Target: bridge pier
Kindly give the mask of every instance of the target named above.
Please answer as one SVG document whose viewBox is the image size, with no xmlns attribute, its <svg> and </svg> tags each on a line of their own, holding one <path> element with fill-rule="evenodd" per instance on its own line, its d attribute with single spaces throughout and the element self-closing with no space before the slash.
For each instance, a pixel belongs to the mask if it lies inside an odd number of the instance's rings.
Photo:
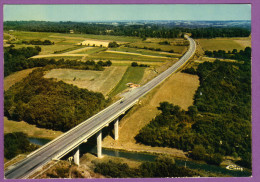
<svg viewBox="0 0 260 182">
<path fill-rule="evenodd" d="M 119 118 L 117 118 L 114 122 L 114 140 L 118 140 L 119 136 L 118 127 L 119 122 Z"/>
<path fill-rule="evenodd" d="M 75 153 L 73 159 L 74 157 L 74 163 L 79 166 L 80 164 L 80 159 L 79 161 L 80 157 L 80 153 L 79 146 L 75 149 Z"/>
<path fill-rule="evenodd" d="M 97 156 L 98 158 L 102 158 L 102 130 L 101 130 L 97 132 Z"/>
</svg>

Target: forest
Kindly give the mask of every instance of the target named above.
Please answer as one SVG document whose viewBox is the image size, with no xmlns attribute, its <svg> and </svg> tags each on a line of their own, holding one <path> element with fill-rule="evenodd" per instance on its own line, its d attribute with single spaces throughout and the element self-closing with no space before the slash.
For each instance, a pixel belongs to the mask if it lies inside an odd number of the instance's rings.
<svg viewBox="0 0 260 182">
<path fill-rule="evenodd" d="M 16 84 L 4 93 L 4 115 L 13 120 L 18 121 L 23 120 L 31 124 L 37 125 L 39 127 L 57 130 L 65 132 L 87 119 L 107 106 L 108 102 L 101 93 L 93 92 L 86 89 L 81 89 L 75 86 L 67 84 L 61 81 L 57 82 L 52 79 L 47 79 L 43 78 L 44 72 L 48 70 L 48 67 L 35 69 L 31 74 L 22 81 Z"/>
<path fill-rule="evenodd" d="M 179 106 L 165 102 L 161 103 L 159 109 L 162 113 L 145 126 L 135 138 L 139 142 L 148 145 L 154 146 L 171 147 L 181 149 L 185 151 L 192 151 L 192 157 L 195 159 L 204 160 L 209 163 L 214 164 L 219 164 L 222 156 L 228 155 L 242 158 L 241 162 L 246 167 L 251 168 L 251 65 L 251 61 L 247 61 L 236 63 L 222 62 L 217 59 L 214 63 L 206 62 L 199 65 L 196 71 L 199 76 L 200 81 L 200 85 L 194 97 L 194 105 L 189 107 L 187 111 L 181 110 Z"/>
<path fill-rule="evenodd" d="M 80 22 L 58 22 L 36 21 L 4 21 L 4 31 L 13 30 L 25 31 L 40 32 L 48 32 L 69 33 L 71 29 L 76 33 L 103 35 L 129 36 L 139 37 L 144 39 L 144 41 L 146 37 L 163 38 L 173 38 L 182 37 L 186 33 L 191 33 L 193 38 L 204 38 L 227 37 L 247 37 L 251 34 L 251 30 L 245 28 L 235 27 L 218 27 L 191 28 L 173 27 L 169 24 L 169 25 L 146 24 L 142 25 L 128 25 L 120 24 L 116 26 L 107 24 Z"/>
</svg>

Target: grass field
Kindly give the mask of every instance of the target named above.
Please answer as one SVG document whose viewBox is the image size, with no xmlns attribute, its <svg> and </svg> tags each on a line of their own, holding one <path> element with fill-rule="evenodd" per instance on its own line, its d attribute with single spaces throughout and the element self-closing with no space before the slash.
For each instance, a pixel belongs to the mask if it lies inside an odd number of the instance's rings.
<svg viewBox="0 0 260 182">
<path fill-rule="evenodd" d="M 251 42 L 250 38 L 216 38 L 212 39 L 199 39 L 195 40 L 198 41 L 204 51 L 207 50 L 211 51 L 215 50 L 219 50 L 232 51 L 233 49 L 242 50 L 247 46 L 251 46 Z"/>
<path fill-rule="evenodd" d="M 32 69 L 28 69 L 16 72 L 4 78 L 4 89 L 5 91 L 9 89 L 11 86 L 20 81 L 24 78 L 28 76 L 34 69 L 37 69 L 35 68 L 30 68 Z"/>
<path fill-rule="evenodd" d="M 182 44 L 185 42 L 184 39 L 170 39 L 154 38 L 150 38 L 145 41 L 138 41 L 130 44 L 131 47 L 135 47 L 135 46 L 139 48 L 145 48 L 143 47 L 158 49 L 158 48 L 162 50 L 167 52 L 172 50 L 175 52 L 173 53 L 182 54 L 187 50 L 187 46 L 179 45 Z M 162 41 L 167 41 L 171 44 L 169 45 L 162 45 L 158 43 L 162 42 L 164 42 Z"/>
<path fill-rule="evenodd" d="M 39 128 L 34 125 L 29 124 L 23 121 L 18 122 L 16 121 L 8 120 L 5 116 L 4 119 L 4 133 L 21 132 L 26 133 L 29 137 L 36 138 L 53 139 L 57 137 L 63 133 L 59 131 L 57 131 L 47 129 Z"/>
<path fill-rule="evenodd" d="M 250 38 L 248 37 L 244 38 L 234 38 L 233 40 L 239 44 L 243 47 L 245 48 L 246 47 L 251 47 L 251 36 Z"/>
<path fill-rule="evenodd" d="M 130 82 L 137 84 L 142 80 L 144 74 L 145 68 L 143 67 L 128 67 L 128 68 L 120 81 L 112 91 L 112 92 L 109 93 L 110 96 L 114 96 L 121 92 L 127 88 L 128 88 L 126 84 Z"/>
<path fill-rule="evenodd" d="M 17 31 L 12 31 L 14 32 L 9 32 L 10 34 L 14 36 L 19 40 L 27 40 L 25 41 L 34 40 L 45 40 L 47 39 L 55 43 L 60 42 L 66 40 L 65 38 L 60 38 L 52 37 L 50 36 L 55 35 L 58 33 L 41 32 L 33 32 Z"/>
<path fill-rule="evenodd" d="M 106 95 L 118 84 L 125 72 L 127 68 L 127 66 L 112 66 L 107 68 L 103 71 L 82 70 L 64 69 L 54 69 L 48 72 L 44 77 L 47 78 L 56 78 L 58 82 L 59 81 L 61 80 L 69 84 L 72 84 L 77 86 L 80 88 L 84 88 L 93 91 L 97 92 L 101 92 L 102 94 Z"/>
</svg>

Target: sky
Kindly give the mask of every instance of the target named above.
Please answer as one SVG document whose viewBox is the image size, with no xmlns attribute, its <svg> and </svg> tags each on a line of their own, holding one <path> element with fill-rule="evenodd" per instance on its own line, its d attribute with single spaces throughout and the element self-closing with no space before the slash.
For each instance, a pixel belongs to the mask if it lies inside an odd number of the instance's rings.
<svg viewBox="0 0 260 182">
<path fill-rule="evenodd" d="M 153 5 L 146 5 L 4 5 L 4 21 L 25 20 L 55 21 L 104 21 L 127 20 L 251 20 L 251 5 L 247 4 L 210 4 L 178 5 L 171 4 L 163 5 Z"/>
</svg>

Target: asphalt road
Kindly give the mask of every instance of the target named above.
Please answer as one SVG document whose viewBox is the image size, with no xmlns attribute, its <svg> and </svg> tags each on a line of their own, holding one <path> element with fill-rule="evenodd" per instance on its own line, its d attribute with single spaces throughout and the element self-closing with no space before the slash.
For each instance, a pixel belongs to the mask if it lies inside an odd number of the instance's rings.
<svg viewBox="0 0 260 182">
<path fill-rule="evenodd" d="M 37 169 L 47 163 L 53 159 L 59 159 L 66 154 L 71 151 L 79 145 L 95 134 L 109 123 L 111 122 L 130 108 L 138 101 L 138 99 L 147 93 L 162 82 L 179 68 L 192 56 L 196 49 L 196 45 L 195 41 L 187 36 L 186 38 L 190 41 L 190 45 L 189 49 L 180 60 L 168 69 L 162 73 L 152 80 L 147 83 L 143 86 L 133 90 L 133 91 L 123 98 L 92 117 L 82 123 L 74 128 L 70 130 L 61 136 L 50 142 L 31 154 L 25 159 L 14 166 L 5 172 L 5 179 L 15 179 L 26 178 L 33 173 Z"/>
</svg>

